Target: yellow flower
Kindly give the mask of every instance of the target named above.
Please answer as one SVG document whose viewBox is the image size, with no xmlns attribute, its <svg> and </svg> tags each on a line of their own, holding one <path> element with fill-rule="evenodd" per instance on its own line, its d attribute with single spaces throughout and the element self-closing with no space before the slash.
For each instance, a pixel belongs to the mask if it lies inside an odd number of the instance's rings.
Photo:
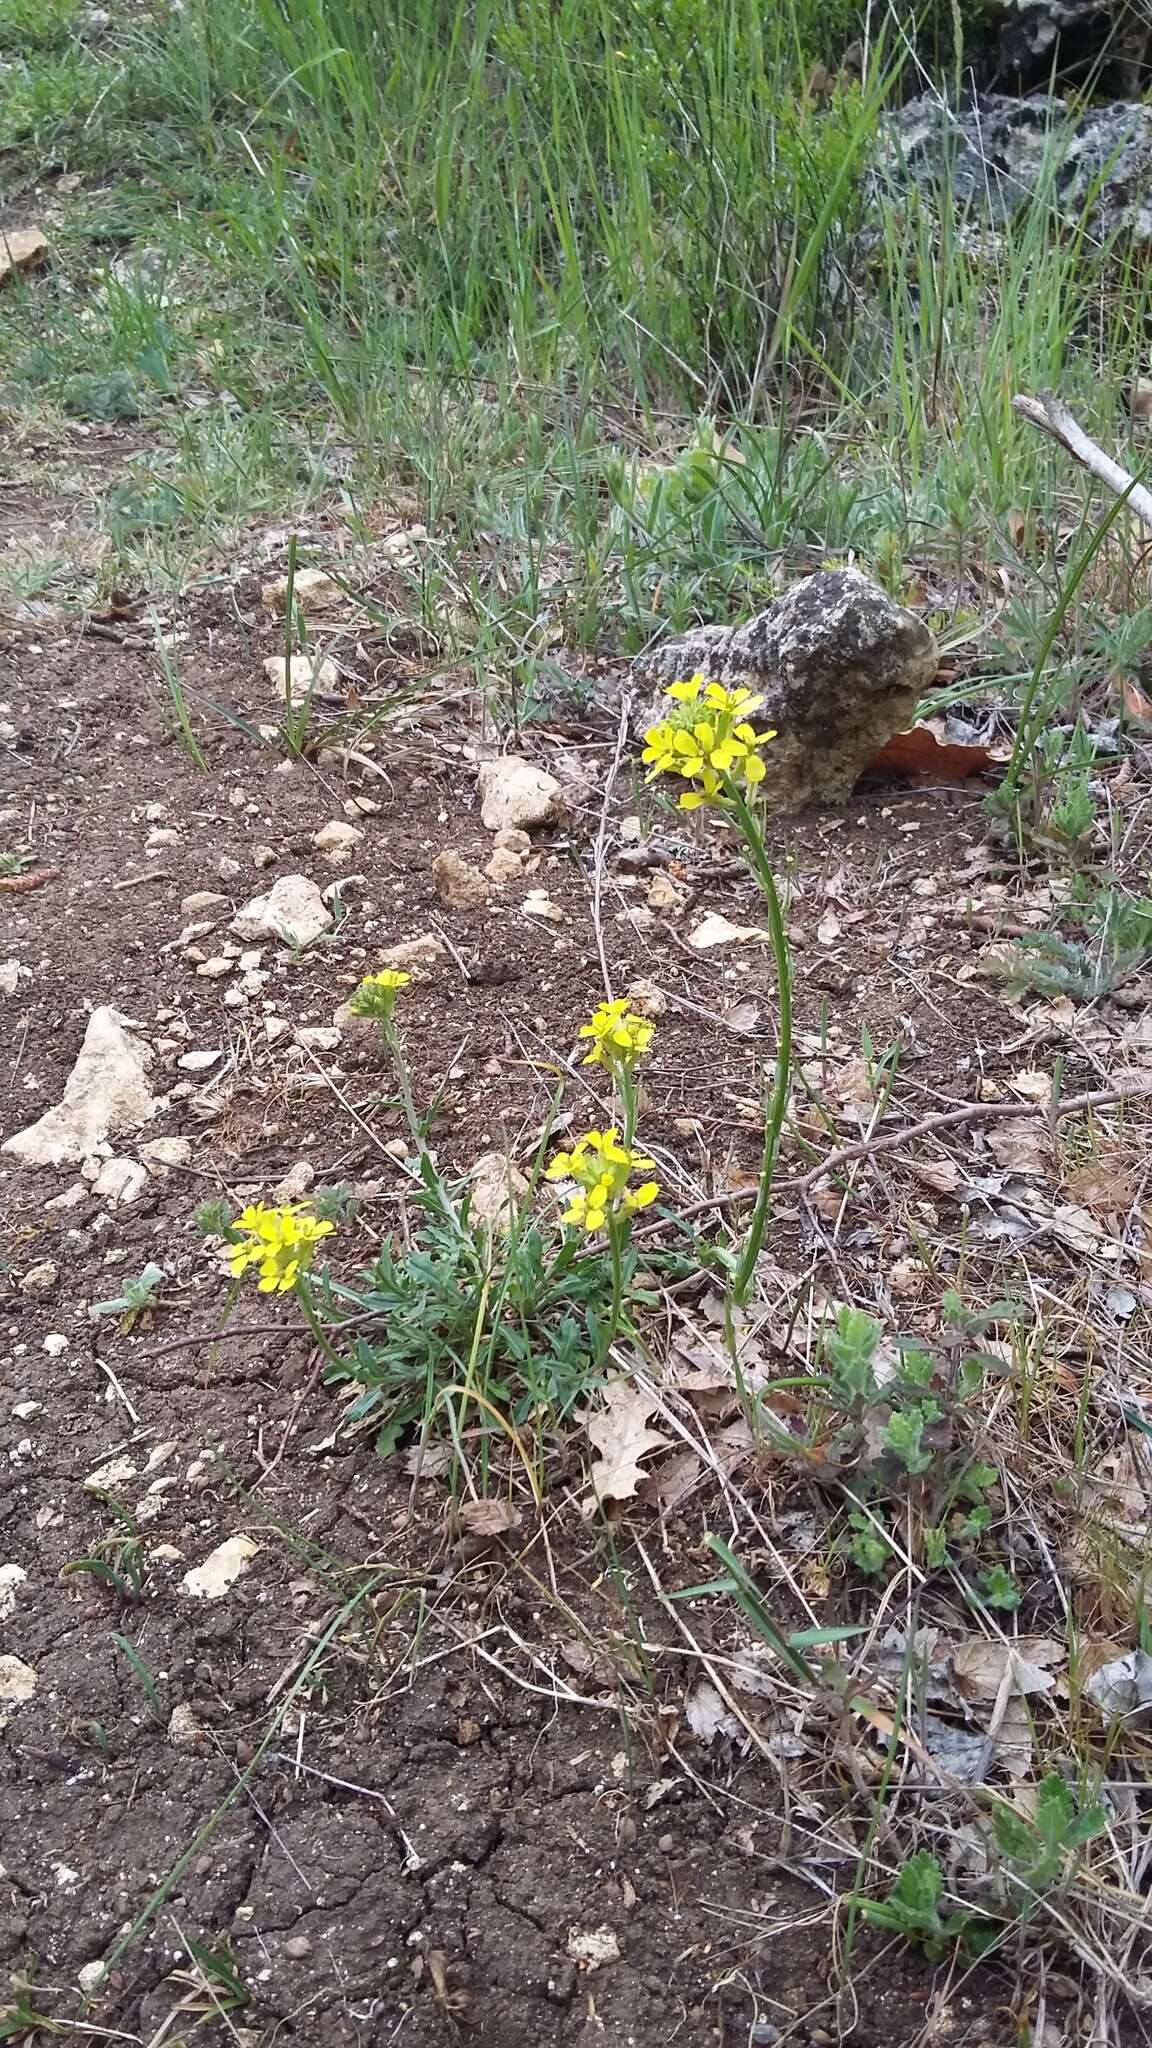
<svg viewBox="0 0 1152 2048">
<path fill-rule="evenodd" d="M 348 1008 L 354 1015 L 379 1018 L 386 1022 L 391 1019 L 399 991 L 410 984 L 411 976 L 402 970 L 385 969 L 363 979 L 349 1002 Z"/>
<path fill-rule="evenodd" d="M 659 1183 L 651 1180 L 632 1190 L 627 1184 L 632 1173 L 653 1169 L 654 1162 L 621 1145 L 615 1127 L 603 1132 L 591 1131 L 578 1139 L 571 1151 L 558 1153 L 547 1168 L 545 1177 L 576 1182 L 576 1186 L 561 1220 L 593 1234 L 603 1229 L 609 1219 L 649 1206 L 659 1193 Z"/>
<path fill-rule="evenodd" d="M 289 1205 L 273 1209 L 257 1203 L 244 1209 L 234 1226 L 245 1238 L 230 1245 L 228 1256 L 233 1277 L 240 1278 L 252 1265 L 259 1268 L 259 1291 L 268 1293 L 292 1291 L 302 1273 L 309 1269 L 315 1244 L 334 1230 L 334 1223 L 318 1219 L 306 1205 Z"/>
<path fill-rule="evenodd" d="M 616 1066 L 630 1067 L 647 1052 L 654 1033 L 654 1025 L 647 1019 L 630 1011 L 626 999 L 617 999 L 600 1004 L 589 1022 L 579 1027 L 579 1038 L 593 1040 L 592 1050 L 585 1057 L 584 1064 L 601 1064 L 609 1068 Z"/>
<path fill-rule="evenodd" d="M 731 800 L 724 783 L 742 781 L 753 792 L 767 772 L 758 748 L 777 737 L 774 730 L 757 731 L 748 718 L 762 706 L 763 699 L 744 687 L 730 688 L 697 675 L 669 686 L 667 694 L 674 704 L 686 707 L 647 729 L 642 759 L 649 767 L 648 781 L 661 774 L 675 774 L 698 787 L 681 793 L 679 807 L 690 810 L 707 804 L 722 807 Z"/>
</svg>

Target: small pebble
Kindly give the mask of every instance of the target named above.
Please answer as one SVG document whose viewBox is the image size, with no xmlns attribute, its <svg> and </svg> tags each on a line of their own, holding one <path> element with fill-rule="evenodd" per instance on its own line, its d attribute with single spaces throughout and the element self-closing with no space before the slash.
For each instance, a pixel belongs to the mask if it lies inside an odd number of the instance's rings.
<svg viewBox="0 0 1152 2048">
<path fill-rule="evenodd" d="M 289 1938 L 284 1945 L 284 1951 L 287 1956 L 293 1959 L 302 1959 L 312 1954 L 312 1944 L 308 1937 L 303 1935 L 297 1935 Z"/>
</svg>

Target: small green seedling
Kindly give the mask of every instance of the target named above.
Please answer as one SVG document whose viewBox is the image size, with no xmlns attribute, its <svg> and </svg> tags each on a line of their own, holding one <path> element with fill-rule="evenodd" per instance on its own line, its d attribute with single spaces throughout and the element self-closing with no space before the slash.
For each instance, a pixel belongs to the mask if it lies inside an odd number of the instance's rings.
<svg viewBox="0 0 1152 2048">
<path fill-rule="evenodd" d="M 151 1262 L 139 1274 L 127 1280 L 121 1294 L 107 1301 L 91 1305 L 89 1316 L 94 1320 L 112 1314 L 119 1314 L 121 1318 L 120 1328 L 122 1333 L 127 1334 L 141 1315 L 157 1306 L 158 1291 L 166 1276 L 163 1267 Z"/>
<path fill-rule="evenodd" d="M 997 1806 L 992 1820 L 996 1845 L 1005 1863 L 1010 1889 L 1039 1896 L 1049 1891 L 1063 1875 L 1070 1860 L 1088 1842 L 1107 1828 L 1107 1814 L 1101 1802 L 1091 1803 L 1078 1812 L 1072 1792 L 1059 1774 L 1053 1771 L 1037 1787 L 1034 1819 L 1029 1820 L 1005 1804 Z"/>
<path fill-rule="evenodd" d="M 143 1542 L 134 1515 L 110 1495 L 94 1490 L 95 1496 L 116 1519 L 117 1525 L 96 1542 L 86 1556 L 68 1563 L 62 1569 L 61 1576 L 88 1574 L 108 1583 L 126 1604 L 134 1604 L 142 1600 L 144 1589 Z"/>
<path fill-rule="evenodd" d="M 907 1859 L 889 1896 L 883 1901 L 860 1900 L 860 1911 L 873 1924 L 900 1935 L 921 1948 L 930 1961 L 939 1961 L 959 1943 L 973 1954 L 980 1954 L 1000 1930 L 982 1916 L 964 1908 L 944 1915 L 939 1909 L 944 1887 L 943 1871 L 936 1857 L 925 1849 Z"/>
<path fill-rule="evenodd" d="M 1019 1605 L 1021 1596 L 1012 1574 L 1002 1565 L 998 1563 L 981 1575 L 977 1583 L 977 1596 L 984 1604 L 1006 1612 L 1014 1611 Z"/>
<path fill-rule="evenodd" d="M 0 876 L 9 877 L 20 876 L 31 864 L 32 856 L 26 852 L 14 850 L 0 851 Z"/>
</svg>

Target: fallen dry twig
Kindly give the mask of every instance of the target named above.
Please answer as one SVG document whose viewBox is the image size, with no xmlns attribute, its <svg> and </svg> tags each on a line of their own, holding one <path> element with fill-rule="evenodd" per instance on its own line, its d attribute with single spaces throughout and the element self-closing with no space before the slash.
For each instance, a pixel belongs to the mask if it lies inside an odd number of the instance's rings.
<svg viewBox="0 0 1152 2048">
<path fill-rule="evenodd" d="M 1038 398 L 1019 393 L 1013 400 L 1013 409 L 1040 431 L 1055 441 L 1094 476 L 1119 496 L 1126 495 L 1129 506 L 1144 526 L 1152 533 L 1152 491 L 1138 482 L 1088 436 L 1062 402 L 1053 393 L 1041 393 Z"/>
<path fill-rule="evenodd" d="M 805 1195 L 823 1178 L 853 1160 L 900 1150 L 914 1139 L 971 1123 L 1042 1115 L 1054 1122 L 1066 1116 L 1126 1101 L 1152 1097 L 1152 1075 L 1124 1086 L 1091 1092 L 1048 1103 L 1021 1102 L 964 1104 L 951 1111 L 935 1113 L 886 1136 L 868 1136 L 839 1147 L 803 1175 L 777 1182 L 777 1192 Z M 752 1187 L 705 1199 L 679 1211 L 676 1217 L 663 1218 L 635 1233 L 637 1240 L 654 1236 L 671 1223 L 753 1202 L 758 1189 Z"/>
</svg>

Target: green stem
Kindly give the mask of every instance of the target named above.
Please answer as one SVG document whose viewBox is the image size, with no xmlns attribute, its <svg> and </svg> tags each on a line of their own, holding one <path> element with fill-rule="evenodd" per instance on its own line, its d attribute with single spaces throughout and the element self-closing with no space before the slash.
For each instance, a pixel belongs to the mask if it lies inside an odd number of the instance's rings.
<svg viewBox="0 0 1152 2048">
<path fill-rule="evenodd" d="M 611 1215 L 608 1224 L 612 1289 L 610 1310 L 606 1336 L 602 1342 L 597 1360 L 597 1371 L 602 1367 L 613 1343 L 619 1335 L 623 1305 L 623 1238 L 628 1228 L 617 1215 Z"/>
<path fill-rule="evenodd" d="M 731 802 L 744 839 L 749 862 L 767 907 L 778 994 L 778 1042 L 773 1087 L 766 1121 L 758 1191 L 745 1244 L 731 1287 L 734 1302 L 743 1304 L 750 1290 L 771 1210 L 776 1165 L 788 1101 L 792 1059 L 792 988 L 790 955 L 782 905 L 764 843 L 760 821 L 741 788 L 728 776 L 724 777 L 725 794 Z"/>
<path fill-rule="evenodd" d="M 317 1347 L 330 1364 L 340 1367 L 344 1362 L 334 1349 L 320 1320 L 312 1298 L 307 1276 L 302 1273 L 296 1283 L 295 1292 L 303 1317 Z"/>
</svg>

